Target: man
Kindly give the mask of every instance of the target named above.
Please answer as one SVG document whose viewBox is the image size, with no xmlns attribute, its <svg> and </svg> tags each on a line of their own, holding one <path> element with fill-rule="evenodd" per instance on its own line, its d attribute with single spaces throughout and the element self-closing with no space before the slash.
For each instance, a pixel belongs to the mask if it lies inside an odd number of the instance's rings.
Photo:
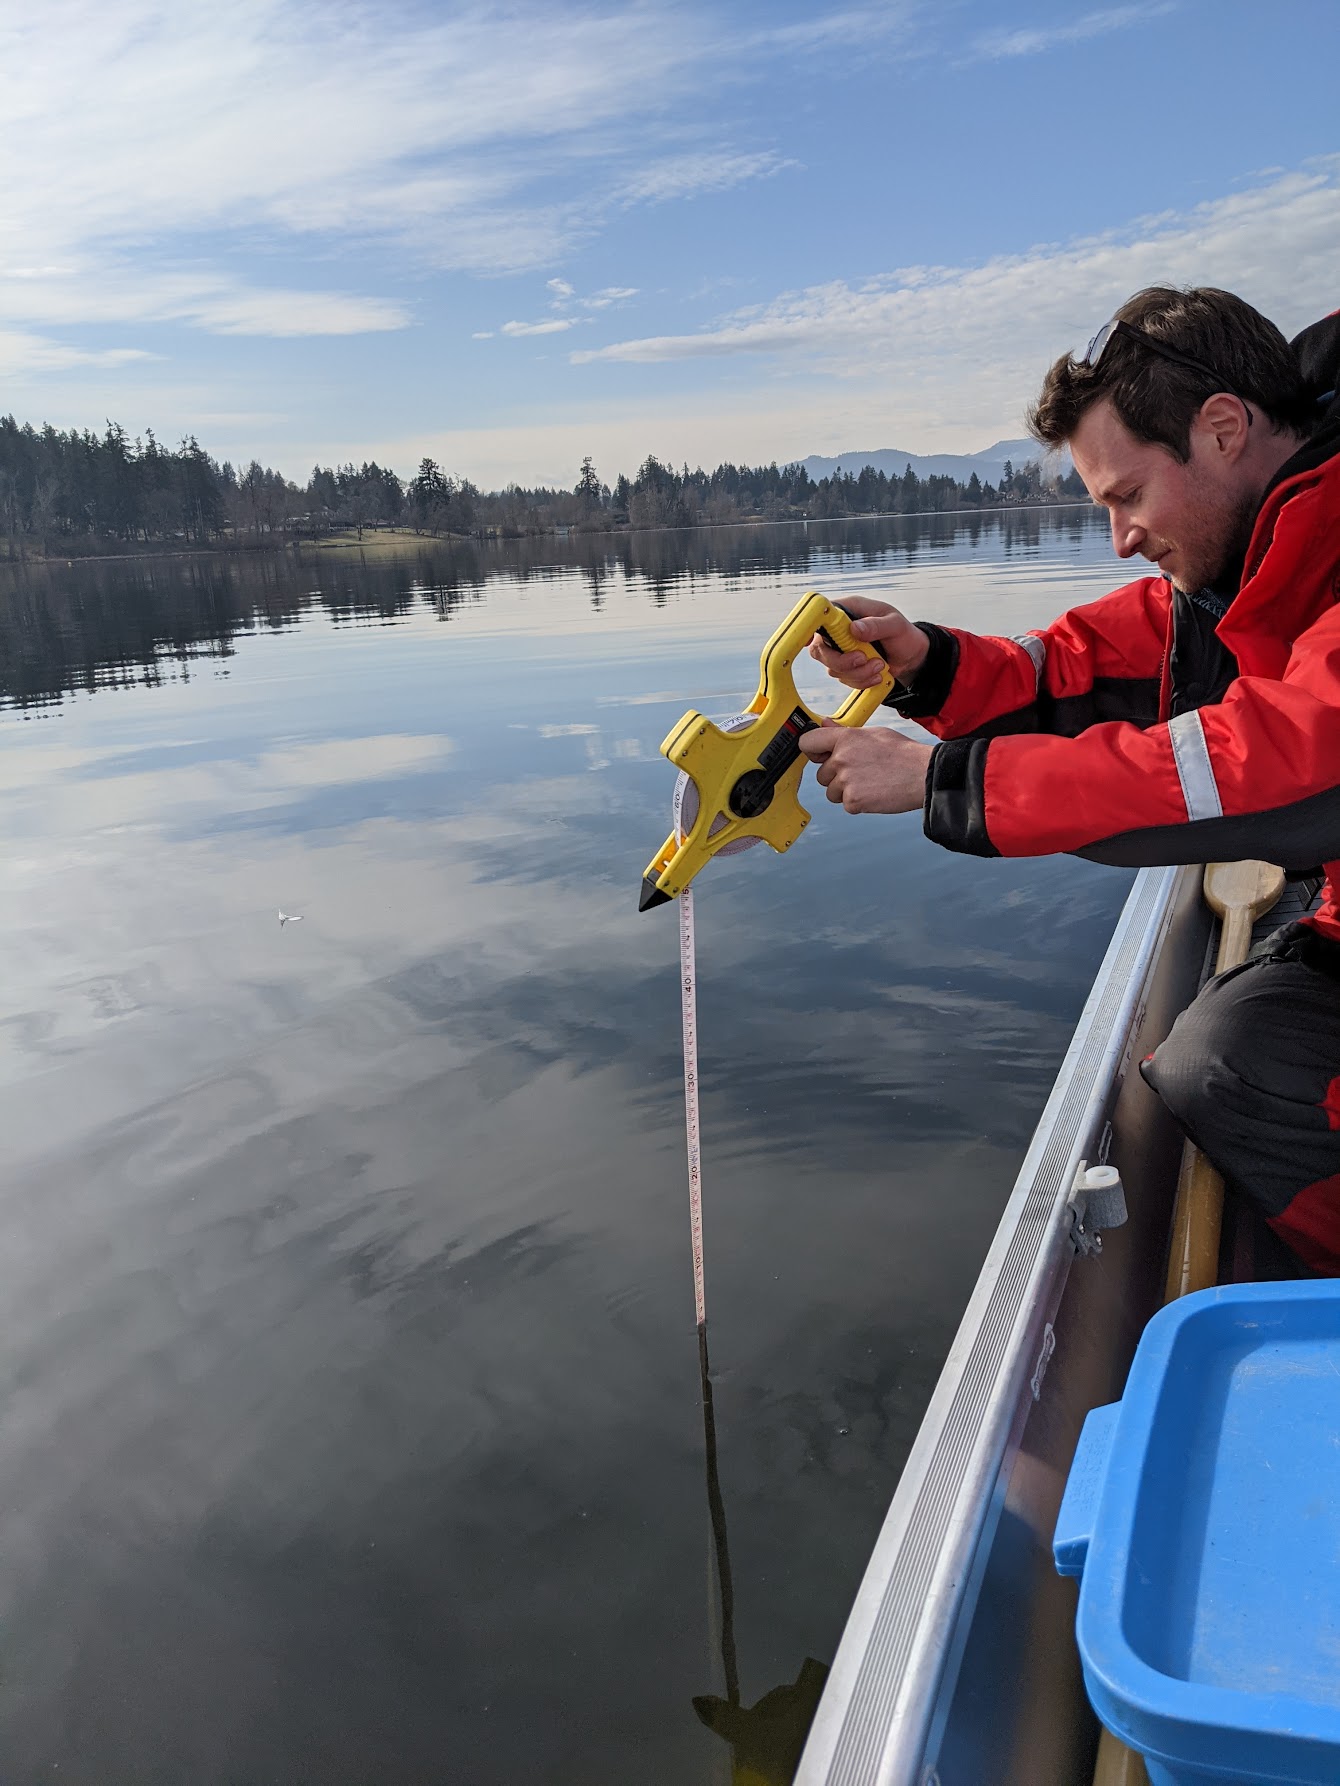
<svg viewBox="0 0 1340 1786">
<path fill-rule="evenodd" d="M 888 729 L 848 730 L 830 724 L 800 740 L 830 798 L 854 813 L 923 810 L 926 834 L 948 848 L 987 856 L 1073 852 L 1104 863 L 1143 865 L 1258 858 L 1298 870 L 1323 862 L 1327 879 L 1320 909 L 1276 934 L 1261 956 L 1209 983 L 1142 1071 L 1232 1188 L 1253 1201 L 1305 1265 L 1340 1276 L 1340 399 L 1340 312 L 1315 325 L 1290 345 L 1265 317 L 1226 291 L 1152 288 L 1135 295 L 1095 337 L 1082 361 L 1065 355 L 1050 368 L 1028 426 L 1046 447 L 1068 446 L 1091 496 L 1108 510 L 1117 555 L 1149 559 L 1154 572 L 1016 641 L 912 622 L 885 603 L 852 601 L 857 636 L 882 648 L 900 684 L 886 704 L 920 721 L 942 741 L 928 746 Z M 814 642 L 812 653 L 849 687 L 867 686 L 879 673 L 868 660 Z"/>
</svg>

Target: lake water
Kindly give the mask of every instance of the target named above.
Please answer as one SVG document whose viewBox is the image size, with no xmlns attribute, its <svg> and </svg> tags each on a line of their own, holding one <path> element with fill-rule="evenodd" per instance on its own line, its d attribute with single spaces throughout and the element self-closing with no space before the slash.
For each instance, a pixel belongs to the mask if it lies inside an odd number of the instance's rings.
<svg viewBox="0 0 1340 1786">
<path fill-rule="evenodd" d="M 928 518 L 424 550 L 0 567 L 0 885 L 5 953 L 0 1102 L 6 1161 L 0 1220 L 0 1778 L 106 1786 L 419 1783 L 683 1786 L 729 1778 L 729 1751 L 691 1702 L 723 1691 L 688 1239 L 676 910 L 636 911 L 642 870 L 669 828 L 673 777 L 657 746 L 687 706 L 726 717 L 753 695 L 760 646 L 803 591 L 888 595 L 914 615 L 1012 633 L 1120 581 L 1101 516 L 1079 511 L 968 522 Z M 867 1553 L 1131 877 L 1075 861 L 1001 862 L 951 856 L 924 841 L 918 816 L 851 819 L 806 782 L 814 824 L 785 858 L 763 848 L 712 866 L 697 881 L 707 1289 L 721 1490 L 734 1588 L 733 1635 L 745 1705 L 832 1656 Z M 834 689 L 807 660 L 805 687 L 831 708 Z"/>
</svg>

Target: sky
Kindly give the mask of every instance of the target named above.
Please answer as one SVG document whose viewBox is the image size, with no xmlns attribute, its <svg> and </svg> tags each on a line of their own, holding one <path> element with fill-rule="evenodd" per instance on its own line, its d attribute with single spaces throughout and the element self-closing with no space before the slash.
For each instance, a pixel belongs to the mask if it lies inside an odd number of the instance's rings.
<svg viewBox="0 0 1340 1786">
<path fill-rule="evenodd" d="M 1146 283 L 1225 285 L 1293 332 L 1340 304 L 1340 6 L 1329 0 L 1145 0 L 1089 8 L 1043 0 L 772 4 L 459 5 L 440 0 L 44 0 L 0 0 L 0 408 L 22 421 L 101 430 L 109 418 L 171 445 L 191 433 L 218 459 L 259 460 L 302 482 L 313 465 L 372 459 L 409 475 L 424 456 L 483 487 L 574 483 L 584 454 L 608 483 L 652 453 L 673 463 L 764 462 L 870 449 L 970 452 L 1023 433 L 1023 411 L 1053 356 L 1082 346 L 1122 299 Z"/>
</svg>

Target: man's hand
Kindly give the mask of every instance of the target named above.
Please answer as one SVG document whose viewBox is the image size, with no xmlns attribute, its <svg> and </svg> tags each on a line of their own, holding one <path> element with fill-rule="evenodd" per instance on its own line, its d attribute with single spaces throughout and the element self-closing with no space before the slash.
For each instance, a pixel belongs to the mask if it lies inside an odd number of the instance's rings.
<svg viewBox="0 0 1340 1786">
<path fill-rule="evenodd" d="M 889 728 L 855 729 L 826 718 L 820 728 L 805 733 L 799 740 L 800 749 L 818 765 L 817 778 L 831 802 L 841 803 L 849 813 L 899 813 L 923 807 L 927 769 L 934 747 L 919 743 Z"/>
<path fill-rule="evenodd" d="M 889 604 L 865 598 L 844 599 L 842 605 L 853 616 L 853 633 L 867 643 L 878 643 L 895 677 L 904 682 L 909 680 L 924 661 L 929 649 L 929 641 L 925 633 Z M 826 667 L 831 675 L 848 687 L 855 689 L 872 687 L 881 679 L 882 667 L 878 661 L 857 653 L 844 653 L 833 650 L 816 635 L 810 646 L 811 655 Z"/>
</svg>

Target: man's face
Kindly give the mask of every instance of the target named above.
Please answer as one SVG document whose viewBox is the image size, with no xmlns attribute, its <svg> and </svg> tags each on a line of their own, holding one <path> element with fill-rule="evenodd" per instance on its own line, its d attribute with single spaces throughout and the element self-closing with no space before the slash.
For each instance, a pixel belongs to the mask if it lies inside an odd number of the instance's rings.
<svg viewBox="0 0 1340 1786">
<path fill-rule="evenodd" d="M 1190 460 L 1184 465 L 1165 447 L 1138 440 L 1119 419 L 1109 400 L 1103 399 L 1086 411 L 1069 444 L 1076 468 L 1093 498 L 1109 511 L 1114 549 L 1124 559 L 1140 553 L 1181 589 L 1191 592 L 1216 582 L 1247 547 L 1257 502 L 1238 476 L 1210 449 L 1204 429 L 1193 423 Z"/>
</svg>

